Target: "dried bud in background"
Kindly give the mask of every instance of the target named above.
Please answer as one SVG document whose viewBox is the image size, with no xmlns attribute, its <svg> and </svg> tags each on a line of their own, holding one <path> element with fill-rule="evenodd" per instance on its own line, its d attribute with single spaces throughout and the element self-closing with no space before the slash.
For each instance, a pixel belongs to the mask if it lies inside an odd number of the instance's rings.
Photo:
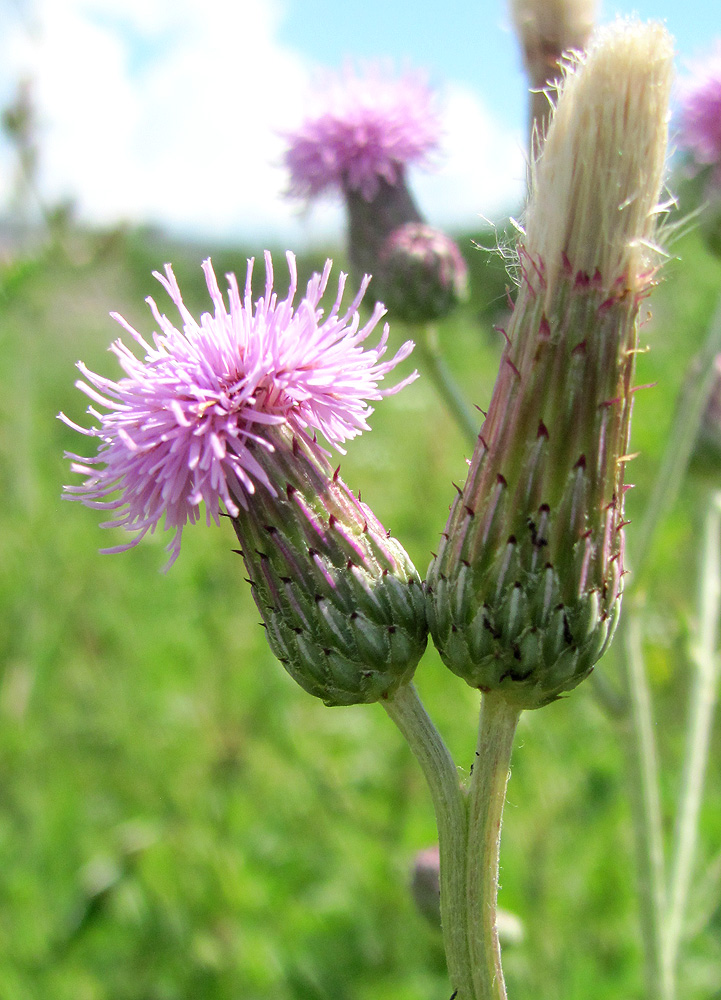
<svg viewBox="0 0 721 1000">
<path fill-rule="evenodd" d="M 440 930 L 441 924 L 440 899 L 440 860 L 439 849 L 437 845 L 420 851 L 416 854 L 411 875 L 410 887 L 414 902 L 422 916 L 432 925 Z"/>
<path fill-rule="evenodd" d="M 545 134 L 551 108 L 546 89 L 553 88 L 563 75 L 561 62 L 563 54 L 571 50 L 583 52 L 592 32 L 596 14 L 597 0 L 510 0 L 511 15 L 523 54 L 524 63 L 532 92 L 530 96 L 530 114 L 531 136 L 537 135 L 539 142 Z"/>
</svg>

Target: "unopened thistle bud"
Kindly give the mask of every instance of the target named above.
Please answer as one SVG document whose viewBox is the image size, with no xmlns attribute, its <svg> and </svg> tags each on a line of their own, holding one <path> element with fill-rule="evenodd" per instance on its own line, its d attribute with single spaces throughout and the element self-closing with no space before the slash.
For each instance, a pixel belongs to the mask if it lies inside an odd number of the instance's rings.
<svg viewBox="0 0 721 1000">
<path fill-rule="evenodd" d="M 455 242 L 443 232 L 423 223 L 408 223 L 390 234 L 380 250 L 376 276 L 379 282 L 384 302 L 392 317 L 411 323 L 427 322 L 444 317 L 467 296 L 467 266 Z"/>
<path fill-rule="evenodd" d="M 587 675 L 610 642 L 619 610 L 623 575 L 624 475 L 628 449 L 639 308 L 653 281 L 652 248 L 665 160 L 672 53 L 671 39 L 661 25 L 620 22 L 601 33 L 586 57 L 568 67 L 542 155 L 535 166 L 525 234 L 517 246 L 520 285 L 496 384 L 463 489 L 459 489 L 428 578 L 428 615 L 432 636 L 446 664 L 475 688 L 498 691 L 519 708 L 537 708 L 575 686 Z"/>
<path fill-rule="evenodd" d="M 266 253 L 266 294 L 252 302 L 253 261 L 249 262 L 244 293 L 229 274 L 227 305 L 209 260 L 203 266 L 214 310 L 196 321 L 186 307 L 170 265 L 158 278 L 181 315 L 180 330 L 148 300 L 160 331 L 149 343 L 120 317 L 115 317 L 146 354 L 142 361 L 120 341 L 112 345 L 126 375 L 115 383 L 79 365 L 87 381 L 77 385 L 108 413 L 88 408 L 96 423 L 87 430 L 60 415 L 67 424 L 100 443 L 97 455 L 87 458 L 71 454 L 72 470 L 87 477 L 81 485 L 66 488 L 66 496 L 114 513 L 105 525 L 138 532 L 132 541 L 106 551 L 129 549 L 161 523 L 175 531 L 170 562 L 178 557 L 184 525 L 197 520 L 202 502 L 209 522 L 225 512 L 232 519 L 271 646 L 291 675 L 308 691 L 334 706 L 384 698 L 411 676 L 427 642 L 424 603 L 419 577 L 402 547 L 389 537 L 368 507 L 356 499 L 333 470 L 315 437 L 317 431 L 336 448 L 368 428 L 369 402 L 397 391 L 416 375 L 387 390 L 377 385 L 414 347 L 407 341 L 392 359 L 385 360 L 388 326 L 373 349 L 362 346 L 385 312 L 379 304 L 363 327 L 358 312 L 368 279 L 345 312 L 340 309 L 346 278 L 341 274 L 337 295 L 327 315 L 320 304 L 330 277 L 331 262 L 310 280 L 303 300 L 294 308 L 297 280 L 294 256 L 289 253 L 290 287 L 285 300 L 275 295 L 271 257 Z"/>
</svg>

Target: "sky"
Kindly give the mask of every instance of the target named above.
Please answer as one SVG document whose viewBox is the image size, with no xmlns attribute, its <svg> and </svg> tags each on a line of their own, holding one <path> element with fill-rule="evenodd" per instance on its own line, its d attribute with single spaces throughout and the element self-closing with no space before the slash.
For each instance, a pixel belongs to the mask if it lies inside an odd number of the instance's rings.
<svg viewBox="0 0 721 1000">
<path fill-rule="evenodd" d="M 39 187 L 45 204 L 71 198 L 81 219 L 96 225 L 145 222 L 200 239 L 256 241 L 299 249 L 343 232 L 343 209 L 333 198 L 307 208 L 284 197 L 288 179 L 282 167 L 283 131 L 298 124 L 318 70 L 381 57 L 399 68 L 423 69 L 438 90 L 443 116 L 443 146 L 432 172 L 412 171 L 409 181 L 423 213 L 436 226 L 469 230 L 480 217 L 500 222 L 520 204 L 525 178 L 526 83 L 504 0 L 229 0 L 0 0 L 0 108 L 10 103 L 19 79 L 30 80 L 40 128 Z M 599 22 L 607 22 L 620 13 L 664 20 L 676 40 L 679 73 L 721 38 L 721 4 L 716 0 L 641 0 L 624 7 L 622 0 L 601 0 Z M 11 149 L 0 140 L 0 214 L 10 201 L 16 171 Z"/>
</svg>

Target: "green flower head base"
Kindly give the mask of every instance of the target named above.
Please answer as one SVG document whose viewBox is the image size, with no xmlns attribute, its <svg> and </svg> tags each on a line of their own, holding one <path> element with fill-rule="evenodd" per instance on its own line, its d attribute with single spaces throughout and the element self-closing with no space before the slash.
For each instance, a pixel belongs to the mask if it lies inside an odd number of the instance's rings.
<svg viewBox="0 0 721 1000">
<path fill-rule="evenodd" d="M 411 222 L 392 232 L 381 247 L 376 275 L 382 290 L 383 300 L 392 317 L 410 323 L 425 323 L 445 317 L 468 296 L 468 283 L 467 266 L 456 243 L 443 232 L 423 223 Z"/>
<path fill-rule="evenodd" d="M 459 490 L 428 577 L 428 615 L 431 634 L 446 664 L 476 688 L 499 691 L 520 709 L 542 706 L 580 683 L 609 645 L 619 611 L 623 577 L 625 468 L 627 464 L 639 306 L 653 284 L 654 268 L 647 250 L 653 243 L 665 158 L 672 47 L 662 26 L 622 22 L 600 34 L 587 56 L 568 66 L 543 152 L 535 166 L 525 231 L 518 245 L 519 290 L 494 391 L 463 489 Z"/>
<path fill-rule="evenodd" d="M 105 551 L 129 549 L 162 522 L 174 532 L 170 563 L 178 557 L 184 525 L 197 520 L 203 502 L 208 522 L 225 513 L 232 518 L 273 650 L 303 687 L 333 705 L 374 700 L 386 695 L 411 675 L 426 644 L 424 609 L 419 577 L 401 546 L 389 538 L 368 508 L 355 499 L 332 469 L 315 436 L 317 431 L 336 448 L 368 428 L 369 402 L 396 391 L 416 377 L 414 373 L 393 388 L 380 389 L 379 384 L 413 349 L 410 341 L 386 361 L 387 323 L 376 347 L 363 346 L 385 312 L 379 304 L 363 326 L 358 315 L 367 280 L 345 311 L 340 310 L 346 278 L 341 274 L 337 295 L 327 315 L 320 304 L 329 280 L 331 263 L 311 278 L 302 301 L 294 308 L 297 283 L 294 256 L 287 254 L 291 278 L 287 297 L 280 300 L 274 292 L 271 257 L 266 253 L 266 293 L 253 303 L 251 285 L 253 263 L 249 262 L 244 293 L 230 274 L 227 305 L 209 261 L 203 265 L 214 310 L 196 321 L 185 306 L 171 268 L 157 276 L 181 315 L 180 330 L 149 301 L 160 331 L 150 344 L 121 318 L 116 317 L 146 355 L 142 361 L 120 341 L 112 346 L 125 374 L 116 383 L 79 366 L 87 380 L 77 384 L 105 413 L 89 407 L 94 423 L 88 430 L 61 416 L 72 427 L 100 443 L 95 457 L 71 456 L 72 470 L 86 477 L 82 485 L 66 487 L 66 496 L 113 513 L 106 525 L 136 532 L 134 540 Z"/>
<path fill-rule="evenodd" d="M 333 705 L 373 702 L 388 696 L 402 683 L 410 680 L 427 643 L 423 590 L 419 576 L 402 546 L 385 530 L 367 505 L 356 499 L 309 436 L 282 428 L 269 431 L 275 450 L 254 449 L 271 482 L 283 485 L 274 498 L 266 491 L 258 491 L 252 505 L 233 520 L 258 608 L 264 621 L 271 648 L 294 679 L 310 693 Z"/>
</svg>

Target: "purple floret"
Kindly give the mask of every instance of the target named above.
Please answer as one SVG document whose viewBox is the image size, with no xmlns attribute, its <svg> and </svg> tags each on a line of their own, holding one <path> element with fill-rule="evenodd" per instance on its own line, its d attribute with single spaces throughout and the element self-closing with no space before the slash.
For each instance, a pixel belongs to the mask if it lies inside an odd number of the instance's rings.
<svg viewBox="0 0 721 1000">
<path fill-rule="evenodd" d="M 117 512 L 102 527 L 122 527 L 139 533 L 130 543 L 103 550 L 111 553 L 131 548 L 164 519 L 164 526 L 174 531 L 169 566 L 179 555 L 183 526 L 198 520 L 200 503 L 205 501 L 207 522 L 217 522 L 223 507 L 232 517 L 249 504 L 258 486 L 277 493 L 247 444 L 273 449 L 263 432 L 270 425 L 287 424 L 296 434 L 320 434 L 341 452 L 342 444 L 368 428 L 369 402 L 395 392 L 416 378 L 416 372 L 392 388 L 380 389 L 378 383 L 413 350 L 412 342 L 406 342 L 392 359 L 383 361 L 389 329 L 386 323 L 378 345 L 365 350 L 362 345 L 384 315 L 383 305 L 377 305 L 368 321 L 361 326 L 358 310 L 370 279 L 365 279 L 347 310 L 340 310 L 347 275 L 340 275 L 336 300 L 326 317 L 319 303 L 328 283 L 332 261 L 327 261 L 322 274 L 314 274 L 298 307 L 293 309 L 298 284 L 294 254 L 287 253 L 291 287 L 282 302 L 274 292 L 271 254 L 265 253 L 266 280 L 265 295 L 253 304 L 251 290 L 253 260 L 249 261 L 243 295 L 233 274 L 228 275 L 228 305 L 224 301 L 209 259 L 202 264 L 215 312 L 202 314 L 198 323 L 186 308 L 170 264 L 165 275 L 155 274 L 176 307 L 183 325 L 178 330 L 149 297 L 148 302 L 160 332 L 153 333 L 152 346 L 118 314 L 113 316 L 146 353 L 142 361 L 119 339 L 111 347 L 126 375 L 114 382 L 77 365 L 87 381 L 75 383 L 94 402 L 109 412 L 87 409 L 97 423 L 86 429 L 60 414 L 66 424 L 100 442 L 97 455 L 89 458 L 69 453 L 72 471 L 87 477 L 81 485 L 65 487 L 67 497 L 93 507 Z"/>
<path fill-rule="evenodd" d="M 410 163 L 428 164 L 430 153 L 438 147 L 440 124 L 431 89 L 419 75 L 408 73 L 395 79 L 377 65 L 361 76 L 349 69 L 324 81 L 318 110 L 307 118 L 297 130 L 287 135 L 288 145 L 285 162 L 290 172 L 290 194 L 309 199 L 329 190 L 340 189 L 358 191 L 368 202 L 376 196 L 381 178 L 393 186 L 401 179 L 405 167 Z"/>
</svg>

